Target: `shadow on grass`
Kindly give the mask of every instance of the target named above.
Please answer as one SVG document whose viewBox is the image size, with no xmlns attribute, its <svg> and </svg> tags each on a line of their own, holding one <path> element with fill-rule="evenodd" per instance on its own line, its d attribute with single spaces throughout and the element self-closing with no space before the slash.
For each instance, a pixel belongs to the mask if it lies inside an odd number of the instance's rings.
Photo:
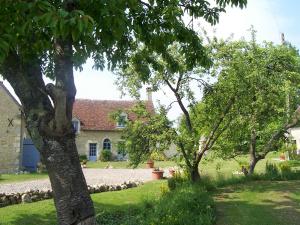
<svg viewBox="0 0 300 225">
<path fill-rule="evenodd" d="M 251 225 L 255 224 L 264 225 L 298 225 L 300 220 L 300 206 L 299 202 L 300 188 L 300 181 L 284 181 L 278 182 L 264 181 L 255 181 L 257 182 L 233 186 L 221 189 L 215 197 L 217 209 L 217 225 Z"/>
</svg>

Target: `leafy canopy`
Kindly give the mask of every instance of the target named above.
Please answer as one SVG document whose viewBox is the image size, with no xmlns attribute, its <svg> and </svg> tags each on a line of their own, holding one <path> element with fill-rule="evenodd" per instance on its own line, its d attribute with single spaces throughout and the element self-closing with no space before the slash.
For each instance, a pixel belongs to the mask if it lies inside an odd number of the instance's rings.
<svg viewBox="0 0 300 225">
<path fill-rule="evenodd" d="M 16 50 L 23 55 L 24 60 L 29 59 L 35 55 L 39 55 L 44 73 L 50 77 L 54 77 L 55 41 L 58 39 L 71 40 L 74 48 L 72 59 L 75 67 L 79 68 L 90 57 L 94 60 L 96 68 L 103 69 L 106 63 L 112 69 L 125 63 L 131 53 L 141 45 L 146 47 L 145 51 L 156 52 L 166 60 L 170 58 L 166 51 L 167 47 L 175 41 L 181 42 L 182 46 L 179 53 L 186 54 L 188 65 L 191 66 L 200 61 L 207 61 L 205 51 L 197 34 L 191 27 L 186 26 L 183 20 L 184 15 L 188 14 L 191 18 L 203 18 L 212 24 L 218 23 L 220 13 L 224 12 L 227 5 L 245 7 L 247 0 L 215 0 L 212 6 L 208 1 L 200 0 L 193 1 L 179 0 L 152 0 L 148 1 L 134 0 L 71 0 L 65 1 L 51 0 L 43 0 L 29 1 L 19 0 L 15 1 L 1 0 L 0 17 L 0 65 L 11 50 Z M 135 57 L 138 63 L 145 54 L 141 53 Z M 147 71 L 144 67 L 145 80 L 148 76 Z"/>
<path fill-rule="evenodd" d="M 213 99 L 213 102 L 217 100 L 226 101 L 226 96 L 233 95 L 237 96 L 233 109 L 234 115 L 230 123 L 230 127 L 221 136 L 217 143 L 216 149 L 224 156 L 232 156 L 249 152 L 249 146 L 251 142 L 251 134 L 255 133 L 256 145 L 256 152 L 262 155 L 266 154 L 265 148 L 274 133 L 283 129 L 284 125 L 288 123 L 293 119 L 294 113 L 299 104 L 300 64 L 300 60 L 298 52 L 292 47 L 288 45 L 276 45 L 266 42 L 259 44 L 256 42 L 254 33 L 252 33 L 252 40 L 248 42 L 246 41 L 222 41 L 215 44 L 216 50 L 214 56 L 215 63 L 213 69 L 214 73 L 218 76 L 217 86 L 223 88 L 216 92 L 218 97 Z M 219 110 L 218 104 L 214 104 L 210 111 Z M 281 143 L 277 140 L 271 150 L 277 150 L 276 145 Z M 285 138 L 283 130 L 281 138 Z"/>
</svg>

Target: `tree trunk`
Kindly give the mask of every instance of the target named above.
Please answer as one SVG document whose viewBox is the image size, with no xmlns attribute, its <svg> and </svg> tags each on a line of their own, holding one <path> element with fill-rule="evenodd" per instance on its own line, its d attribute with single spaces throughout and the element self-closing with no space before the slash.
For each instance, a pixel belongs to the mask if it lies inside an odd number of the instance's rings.
<svg viewBox="0 0 300 225">
<path fill-rule="evenodd" d="M 94 210 L 92 201 L 89 194 L 84 176 L 80 166 L 79 159 L 75 142 L 75 138 L 71 136 L 72 137 L 61 137 L 60 140 L 50 139 L 44 136 L 44 141 L 45 145 L 41 152 L 42 162 L 46 165 L 54 195 L 54 200 L 57 211 L 57 215 L 59 223 L 61 225 L 81 224 L 92 225 L 96 224 L 94 216 Z"/>
<path fill-rule="evenodd" d="M 243 173 L 246 175 L 249 174 L 247 175 L 252 175 L 254 172 L 255 167 L 258 160 L 257 161 L 256 154 L 256 140 L 257 136 L 256 135 L 256 131 L 254 130 L 251 131 L 251 136 L 249 149 L 250 159 L 249 165 L 249 169 L 247 174 Z"/>
<path fill-rule="evenodd" d="M 249 165 L 249 175 L 252 175 L 254 172 L 255 167 L 258 161 L 258 159 L 256 158 L 252 158 Z"/>
<path fill-rule="evenodd" d="M 198 164 L 197 166 L 192 166 L 194 167 L 190 168 L 189 172 L 190 171 L 191 180 L 192 182 L 196 182 L 200 181 L 200 175 L 198 167 Z"/>
<path fill-rule="evenodd" d="M 46 165 L 53 190 L 55 206 L 57 211 L 58 225 L 95 225 L 95 214 L 92 201 L 89 195 L 85 179 L 82 172 L 75 142 L 75 134 L 72 128 L 72 108 L 75 97 L 76 91 L 74 84 L 72 64 L 70 59 L 63 59 L 64 55 L 60 55 L 61 63 L 57 63 L 56 70 L 56 85 L 50 84 L 46 86 L 42 77 L 42 71 L 38 57 L 33 57 L 22 61 L 22 57 L 15 52 L 11 52 L 8 56 L 4 68 L 3 75 L 9 82 L 14 89 L 22 104 L 22 109 L 26 122 L 26 127 L 34 144 L 39 151 L 41 155 L 42 162 Z M 52 104 L 49 97 L 51 97 L 53 103 Z M 69 49 L 72 49 L 70 44 Z"/>
</svg>

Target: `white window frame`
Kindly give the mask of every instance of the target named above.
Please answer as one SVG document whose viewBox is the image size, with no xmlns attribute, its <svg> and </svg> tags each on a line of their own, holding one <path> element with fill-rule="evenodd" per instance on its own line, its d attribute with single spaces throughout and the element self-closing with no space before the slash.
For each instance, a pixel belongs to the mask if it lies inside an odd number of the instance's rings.
<svg viewBox="0 0 300 225">
<path fill-rule="evenodd" d="M 120 117 L 124 117 L 124 121 L 125 123 L 124 124 L 120 124 L 118 119 L 116 126 L 118 128 L 125 128 L 126 124 L 126 122 L 128 119 L 128 117 L 126 113 L 122 112 L 120 115 Z"/>
</svg>

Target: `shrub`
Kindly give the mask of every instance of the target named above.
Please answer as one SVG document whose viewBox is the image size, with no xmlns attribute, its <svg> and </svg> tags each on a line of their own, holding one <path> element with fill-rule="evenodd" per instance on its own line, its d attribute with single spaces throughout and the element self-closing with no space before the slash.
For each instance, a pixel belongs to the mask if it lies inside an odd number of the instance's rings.
<svg viewBox="0 0 300 225">
<path fill-rule="evenodd" d="M 85 160 L 87 161 L 87 156 L 85 155 L 79 155 L 79 159 L 81 163 L 82 162 Z"/>
<path fill-rule="evenodd" d="M 177 188 L 173 191 L 166 193 L 154 206 L 152 214 L 149 217 L 144 224 L 167 225 L 196 225 L 209 225 L 214 224 L 215 218 L 215 209 L 213 200 L 209 194 L 204 188 L 199 185 L 183 184 L 181 187 Z"/>
<path fill-rule="evenodd" d="M 100 160 L 105 162 L 110 161 L 111 161 L 112 157 L 112 154 L 110 150 L 105 149 L 101 151 L 100 156 Z"/>
<path fill-rule="evenodd" d="M 291 171 L 291 167 L 288 162 L 283 162 L 278 165 L 278 166 L 282 174 L 286 173 L 290 173 Z"/>
<path fill-rule="evenodd" d="M 150 159 L 157 161 L 165 161 L 166 159 L 166 157 L 164 153 L 162 152 L 152 152 L 150 156 Z"/>
<path fill-rule="evenodd" d="M 117 211 L 106 211 L 106 210 L 99 213 L 96 218 L 97 222 L 97 224 L 114 225 L 123 225 L 140 224 L 140 216 L 138 216 L 142 213 L 140 209 L 129 209 L 131 210 L 121 211 L 123 210 Z"/>
<path fill-rule="evenodd" d="M 270 179 L 273 180 L 278 179 L 280 176 L 279 171 L 277 165 L 267 162 L 266 165 L 265 169 L 266 173 L 265 175 Z"/>
</svg>

